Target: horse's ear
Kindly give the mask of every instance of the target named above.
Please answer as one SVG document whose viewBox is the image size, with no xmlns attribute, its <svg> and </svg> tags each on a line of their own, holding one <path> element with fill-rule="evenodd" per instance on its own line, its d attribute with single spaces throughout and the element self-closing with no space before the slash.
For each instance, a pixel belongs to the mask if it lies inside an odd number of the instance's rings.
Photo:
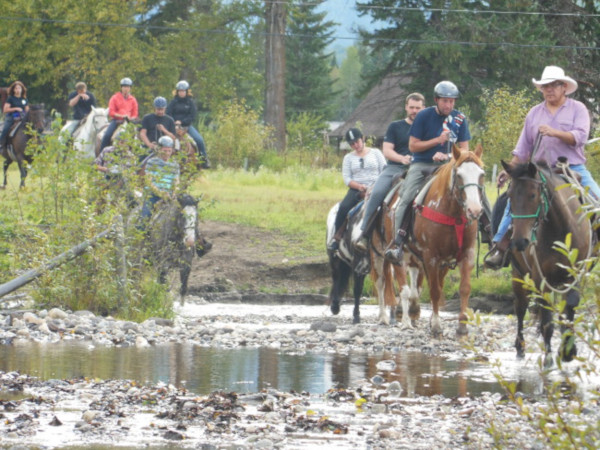
<svg viewBox="0 0 600 450">
<path fill-rule="evenodd" d="M 483 152 L 483 148 L 481 144 L 482 143 L 478 143 L 476 147 L 474 152 L 477 157 L 481 158 Z"/>
<path fill-rule="evenodd" d="M 457 162 L 460 157 L 461 153 L 461 149 L 455 144 L 454 143 L 452 149 L 453 155 L 453 157 Z"/>
<path fill-rule="evenodd" d="M 501 163 L 505 171 L 506 171 L 510 176 L 514 167 L 509 163 L 508 163 L 503 160 L 501 160 Z"/>
<path fill-rule="evenodd" d="M 537 169 L 536 165 L 533 162 L 529 161 L 528 164 L 527 170 L 529 175 L 531 178 L 535 178 L 535 177 L 537 173 Z"/>
</svg>

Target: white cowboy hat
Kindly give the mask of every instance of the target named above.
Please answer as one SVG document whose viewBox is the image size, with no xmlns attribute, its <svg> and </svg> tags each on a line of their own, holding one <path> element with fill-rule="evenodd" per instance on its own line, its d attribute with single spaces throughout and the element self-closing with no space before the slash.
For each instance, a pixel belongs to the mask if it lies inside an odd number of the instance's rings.
<svg viewBox="0 0 600 450">
<path fill-rule="evenodd" d="M 578 87 L 578 83 L 573 79 L 565 75 L 564 70 L 557 66 L 546 66 L 543 71 L 541 79 L 539 80 L 532 79 L 533 84 L 541 91 L 541 86 L 551 83 L 555 81 L 563 81 L 567 84 L 565 95 L 568 95 L 576 91 Z"/>
</svg>

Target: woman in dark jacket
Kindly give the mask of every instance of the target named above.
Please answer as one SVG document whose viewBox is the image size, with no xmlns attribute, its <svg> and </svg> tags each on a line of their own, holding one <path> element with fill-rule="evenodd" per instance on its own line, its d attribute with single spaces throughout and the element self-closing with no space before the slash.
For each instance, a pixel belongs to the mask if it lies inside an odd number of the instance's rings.
<svg viewBox="0 0 600 450">
<path fill-rule="evenodd" d="M 175 122 L 180 121 L 182 126 L 188 128 L 188 133 L 195 142 L 198 149 L 205 161 L 204 167 L 209 169 L 210 165 L 207 155 L 205 144 L 203 138 L 194 126 L 197 113 L 197 109 L 194 101 L 189 91 L 189 82 L 182 80 L 176 84 L 176 94 L 167 107 L 166 113 L 173 118 Z"/>
</svg>

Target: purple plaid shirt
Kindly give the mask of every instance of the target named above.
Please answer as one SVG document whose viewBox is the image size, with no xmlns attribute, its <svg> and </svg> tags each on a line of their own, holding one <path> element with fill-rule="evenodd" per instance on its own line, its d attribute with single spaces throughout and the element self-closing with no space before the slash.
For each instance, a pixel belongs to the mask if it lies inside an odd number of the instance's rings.
<svg viewBox="0 0 600 450">
<path fill-rule="evenodd" d="M 531 109 L 527 115 L 524 126 L 517 144 L 512 153 L 522 161 L 527 161 L 532 153 L 540 125 L 547 125 L 558 130 L 571 132 L 575 139 L 575 146 L 568 145 L 556 137 L 543 136 L 535 156 L 535 161 L 545 160 L 552 166 L 556 165 L 558 157 L 563 156 L 567 157 L 569 165 L 585 164 L 584 146 L 590 132 L 590 117 L 587 109 L 584 104 L 568 97 L 566 101 L 560 108 L 553 117 L 543 101 Z"/>
</svg>

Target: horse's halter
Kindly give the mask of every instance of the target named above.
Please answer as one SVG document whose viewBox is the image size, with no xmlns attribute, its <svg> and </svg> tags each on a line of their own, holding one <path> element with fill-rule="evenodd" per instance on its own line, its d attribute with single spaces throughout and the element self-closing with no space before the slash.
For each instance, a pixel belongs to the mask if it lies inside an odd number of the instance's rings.
<svg viewBox="0 0 600 450">
<path fill-rule="evenodd" d="M 484 184 L 474 183 L 468 183 L 461 185 L 457 185 L 456 181 L 458 177 L 457 170 L 459 166 L 455 166 L 452 170 L 452 182 L 451 191 L 462 210 L 465 210 L 466 202 L 463 198 L 463 193 L 466 188 L 470 186 L 476 186 L 478 189 L 480 201 L 481 199 L 484 188 Z M 469 161 L 464 161 L 465 163 Z"/>
<path fill-rule="evenodd" d="M 526 182 L 534 183 L 539 186 L 541 200 L 535 213 L 531 214 L 524 214 L 518 215 L 511 212 L 511 219 L 535 219 L 531 232 L 531 242 L 537 241 L 537 230 L 541 220 L 545 220 L 549 210 L 549 204 L 550 204 L 547 186 L 547 181 L 542 172 L 538 171 L 540 178 L 540 180 L 525 178 L 519 178 Z M 511 204 L 511 210 L 512 208 L 512 202 Z"/>
</svg>

